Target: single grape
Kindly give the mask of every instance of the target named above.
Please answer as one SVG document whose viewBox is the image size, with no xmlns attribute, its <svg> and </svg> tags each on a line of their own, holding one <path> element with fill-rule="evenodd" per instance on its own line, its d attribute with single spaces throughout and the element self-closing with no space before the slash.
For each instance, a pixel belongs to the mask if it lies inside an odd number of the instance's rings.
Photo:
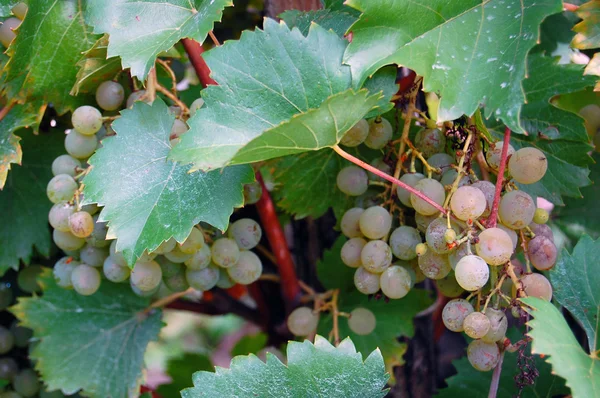
<svg viewBox="0 0 600 398">
<path fill-rule="evenodd" d="M 25 3 L 21 2 L 19 3 L 18 3 L 12 8 L 12 12 L 18 19 L 22 20 L 24 19 L 28 9 L 28 7 Z"/>
<path fill-rule="evenodd" d="M 157 254 L 157 255 L 164 254 L 173 250 L 177 244 L 177 241 L 173 238 L 171 238 L 161 243 L 157 248 L 152 251 L 152 253 Z"/>
<path fill-rule="evenodd" d="M 43 271 L 43 267 L 39 265 L 30 265 L 26 267 L 21 269 L 18 274 L 17 281 L 18 287 L 25 292 L 28 293 L 41 292 L 41 286 L 38 280 Z"/>
<path fill-rule="evenodd" d="M 378 117 L 373 119 L 368 122 L 369 126 L 368 134 L 364 142 L 366 146 L 372 149 L 381 149 L 386 146 L 388 142 L 392 139 L 393 131 L 391 124 L 384 118 Z"/>
<path fill-rule="evenodd" d="M 486 335 L 490 328 L 490 321 L 488 317 L 484 314 L 480 312 L 473 312 L 466 317 L 463 323 L 463 328 L 465 333 L 470 337 L 474 339 L 479 339 Z"/>
<path fill-rule="evenodd" d="M 336 178 L 337 187 L 345 194 L 351 196 L 359 196 L 365 193 L 368 188 L 368 176 L 365 170 L 356 166 L 347 166 L 340 170 Z"/>
<path fill-rule="evenodd" d="M 427 228 L 431 222 L 439 217 L 440 213 L 436 211 L 436 213 L 427 216 L 419 213 L 415 213 L 415 221 L 417 228 L 420 232 L 425 233 L 427 229 Z"/>
<path fill-rule="evenodd" d="M 66 256 L 57 261 L 54 266 L 53 271 L 54 278 L 57 285 L 63 288 L 72 288 L 71 275 L 76 266 L 77 266 L 81 263 L 69 256 Z"/>
<path fill-rule="evenodd" d="M 501 160 L 502 151 L 503 147 L 503 142 L 497 142 L 491 146 L 486 154 L 486 158 L 487 162 L 491 169 L 498 170 Z M 515 153 L 515 149 L 509 144 L 507 155 L 509 158 Z"/>
<path fill-rule="evenodd" d="M 450 252 L 449 246 L 445 238 L 446 233 L 448 229 L 448 223 L 446 218 L 442 217 L 434 220 L 428 226 L 425 234 L 428 247 L 436 253 L 440 254 L 444 254 Z M 458 229 L 458 225 L 451 223 L 451 227 Z"/>
<path fill-rule="evenodd" d="M 83 211 L 79 211 L 72 214 L 69 218 L 69 222 L 70 232 L 75 236 L 81 238 L 85 238 L 91 235 L 94 228 L 94 222 L 92 216 L 88 213 Z"/>
<path fill-rule="evenodd" d="M 442 312 L 442 318 L 443 322 L 447 329 L 454 332 L 459 332 L 463 331 L 463 323 L 465 319 L 469 314 L 473 313 L 474 309 L 472 305 L 467 301 L 463 299 L 453 299 L 446 304 Z"/>
<path fill-rule="evenodd" d="M 535 268 L 541 271 L 549 270 L 555 265 L 557 257 L 557 249 L 553 241 L 544 236 L 540 235 L 530 240 L 528 244 L 528 252 L 531 263 Z"/>
<path fill-rule="evenodd" d="M 14 336 L 9 329 L 6 328 L 2 326 L 0 326 L 0 354 L 4 354 L 8 352 L 13 348 L 15 344 L 15 340 Z"/>
<path fill-rule="evenodd" d="M 79 107 L 73 112 L 71 120 L 72 124 L 76 131 L 83 135 L 88 136 L 94 135 L 102 126 L 102 115 L 100 111 L 96 108 L 91 106 L 84 105 Z"/>
<path fill-rule="evenodd" d="M 363 235 L 370 239 L 381 239 L 389 233 L 392 222 L 392 218 L 389 212 L 384 208 L 380 206 L 372 206 L 365 210 L 361 215 L 359 221 L 359 226 Z"/>
<path fill-rule="evenodd" d="M 361 119 L 360 121 L 344 134 L 339 144 L 350 147 L 355 147 L 363 143 L 369 134 L 369 123 L 365 119 Z"/>
<path fill-rule="evenodd" d="M 376 326 L 376 320 L 375 316 L 372 311 L 365 308 L 360 307 L 354 309 L 350 314 L 348 321 L 348 325 L 351 331 L 358 335 L 367 335 L 373 332 Z"/>
<path fill-rule="evenodd" d="M 500 356 L 500 352 L 498 346 L 494 343 L 488 343 L 481 340 L 474 340 L 469 345 L 467 349 L 467 356 L 470 363 L 476 370 L 483 371 L 489 371 L 497 366 Z"/>
<path fill-rule="evenodd" d="M 94 224 L 92 232 L 86 239 L 86 242 L 91 245 L 98 248 L 104 248 L 110 245 L 111 243 L 110 241 L 106 240 L 106 236 L 108 231 L 108 227 L 106 223 L 98 221 L 99 216 L 94 214 L 93 219 Z"/>
<path fill-rule="evenodd" d="M 220 272 L 218 267 L 214 266 L 209 266 L 199 270 L 189 269 L 191 268 L 186 269 L 186 277 L 188 284 L 192 287 L 197 290 L 203 291 L 207 291 L 211 289 L 216 285 L 218 281 L 220 276 Z"/>
<path fill-rule="evenodd" d="M 175 264 L 180 268 L 180 272 L 174 274 L 167 277 L 163 275 L 163 280 L 164 284 L 167 288 L 173 292 L 183 292 L 190 288 L 190 286 L 187 280 L 185 269 L 181 264 Z"/>
<path fill-rule="evenodd" d="M 228 231 L 228 236 L 235 240 L 240 249 L 245 250 L 251 249 L 257 246 L 261 239 L 262 235 L 262 230 L 259 224 L 255 220 L 248 218 L 245 218 L 238 220 L 231 225 Z"/>
<path fill-rule="evenodd" d="M 536 208 L 533 219 L 533 222 L 539 224 L 545 224 L 548 222 L 549 218 L 549 212 L 544 209 L 540 208 Z"/>
<path fill-rule="evenodd" d="M 425 178 L 424 174 L 418 173 L 409 173 L 401 176 L 399 180 L 404 183 L 412 187 L 413 187 L 421 180 Z M 398 198 L 402 204 L 412 209 L 411 197 L 411 193 L 402 187 L 398 186 L 396 190 Z"/>
<path fill-rule="evenodd" d="M 529 226 L 529 227 L 535 235 L 536 237 L 541 235 L 546 237 L 553 241 L 554 241 L 554 238 L 552 230 L 548 225 L 543 224 L 539 224 L 532 222 Z"/>
<path fill-rule="evenodd" d="M 101 108 L 105 110 L 111 111 L 116 110 L 120 107 L 124 100 L 124 89 L 122 85 L 116 82 L 110 81 L 103 81 L 98 87 L 96 91 L 96 101 Z"/>
<path fill-rule="evenodd" d="M 389 239 L 389 244 L 394 255 L 401 260 L 410 260 L 416 258 L 417 255 L 416 250 L 417 245 L 422 242 L 421 236 L 415 228 L 408 226 L 400 226 L 393 231 Z"/>
<path fill-rule="evenodd" d="M 494 266 L 501 265 L 509 261 L 513 253 L 513 243 L 509 235 L 501 229 L 497 228 L 488 228 L 480 233 L 478 237 L 479 241 L 475 246 L 477 254 L 487 263 Z"/>
<path fill-rule="evenodd" d="M 64 174 L 60 174 L 53 177 L 49 182 L 47 186 L 47 195 L 52 203 L 56 203 L 68 201 L 72 199 L 76 190 L 77 190 L 78 186 L 77 182 L 70 175 Z"/>
<path fill-rule="evenodd" d="M 2 282 L 0 282 L 0 311 L 4 310 L 12 304 L 13 300 L 13 295 L 10 283 Z M 2 379 L 1 375 L 0 379 Z"/>
<path fill-rule="evenodd" d="M 103 264 L 103 272 L 106 278 L 112 282 L 118 283 L 124 281 L 128 279 L 130 275 L 130 271 L 129 267 L 118 264 L 112 256 L 108 256 L 105 260 Z"/>
<path fill-rule="evenodd" d="M 381 158 L 379 158 L 381 157 L 373 159 L 370 163 L 370 165 L 385 173 L 386 174 L 391 175 L 393 172 L 392 168 Z M 383 182 L 387 181 L 385 179 L 369 171 L 368 175 L 369 179 L 373 181 Z"/>
<path fill-rule="evenodd" d="M 11 325 L 10 330 L 14 337 L 14 342 L 16 347 L 24 348 L 28 346 L 33 335 L 33 330 L 29 328 L 18 325 L 18 321 L 14 321 Z"/>
<path fill-rule="evenodd" d="M 548 166 L 548 162 L 545 154 L 538 149 L 531 147 L 526 147 L 520 149 L 511 156 L 508 162 L 508 170 L 514 180 L 522 184 L 532 184 L 540 180 L 546 173 Z"/>
<path fill-rule="evenodd" d="M 134 266 L 130 276 L 131 280 L 131 283 L 143 291 L 150 291 L 156 288 L 160 284 L 162 277 L 162 271 L 160 266 L 156 261 L 143 262 L 138 260 Z"/>
<path fill-rule="evenodd" d="M 131 278 L 130 281 L 130 286 L 132 290 L 137 296 L 142 297 L 150 297 L 156 294 L 160 290 L 161 284 L 160 284 L 155 288 L 151 290 L 147 291 L 143 291 L 133 284 Z"/>
<path fill-rule="evenodd" d="M 354 275 L 354 283 L 358 291 L 364 294 L 373 294 L 380 290 L 380 275 L 368 272 L 365 268 L 361 266 L 356 271 Z"/>
<path fill-rule="evenodd" d="M 444 151 L 446 143 L 446 138 L 444 134 L 440 129 L 436 128 L 427 128 L 419 131 L 415 138 L 415 145 L 420 152 L 422 152 L 423 156 L 427 158 L 437 153 Z"/>
<path fill-rule="evenodd" d="M 88 136 L 81 134 L 75 130 L 71 130 L 65 137 L 64 145 L 66 150 L 68 154 L 78 159 L 83 159 L 87 158 L 94 153 L 97 147 L 98 143 L 97 137 L 94 135 Z"/>
<path fill-rule="evenodd" d="M 198 270 L 202 269 L 206 267 L 210 264 L 211 260 L 211 249 L 209 245 L 205 244 L 201 249 L 194 253 L 192 257 L 184 262 L 187 267 L 192 270 Z"/>
<path fill-rule="evenodd" d="M 24 397 L 32 397 L 36 396 L 40 389 L 40 384 L 39 377 L 36 372 L 32 369 L 24 369 L 15 376 L 12 381 L 13 387 L 17 393 L 21 394 Z"/>
<path fill-rule="evenodd" d="M 481 190 L 470 186 L 462 186 L 457 189 L 452 196 L 450 203 L 450 206 L 454 215 L 459 219 L 464 221 L 471 220 L 475 220 L 483 214 L 487 205 L 486 197 Z"/>
<path fill-rule="evenodd" d="M 202 248 L 205 244 L 204 236 L 201 230 L 197 228 L 192 228 L 190 233 L 184 242 L 178 245 L 181 252 L 187 254 L 193 254 Z"/>
<path fill-rule="evenodd" d="M 537 273 L 523 275 L 520 279 L 523 289 L 526 295 L 532 297 L 536 297 L 547 301 L 551 301 L 553 292 L 551 284 L 545 276 Z"/>
<path fill-rule="evenodd" d="M 418 261 L 419 267 L 425 276 L 431 279 L 439 279 L 443 278 L 447 276 L 451 270 L 451 267 L 448 260 L 448 256 L 444 254 L 438 254 L 432 251 L 433 250 L 429 250 L 423 255 L 418 257 Z"/>
<path fill-rule="evenodd" d="M 254 253 L 250 251 L 242 251 L 238 261 L 235 265 L 227 269 L 229 276 L 234 282 L 247 285 L 256 281 L 261 275 L 263 267 L 260 258 Z"/>
<path fill-rule="evenodd" d="M 344 243 L 342 247 L 340 255 L 343 263 L 348 266 L 353 268 L 357 268 L 362 265 L 361 258 L 361 254 L 362 250 L 367 243 L 367 241 L 362 238 L 353 238 Z"/>
<path fill-rule="evenodd" d="M 189 108 L 190 113 L 190 117 L 194 116 L 197 111 L 203 106 L 205 101 L 201 98 L 197 98 L 197 99 L 193 101 Z"/>
<path fill-rule="evenodd" d="M 481 257 L 474 255 L 468 255 L 459 260 L 455 269 L 455 275 L 457 281 L 461 287 L 468 291 L 475 291 L 481 289 L 487 282 L 489 278 L 489 269 L 488 265 Z"/>
<path fill-rule="evenodd" d="M 81 161 L 67 154 L 64 154 L 59 156 L 53 161 L 52 166 L 52 172 L 54 176 L 61 174 L 66 174 L 74 178 L 78 171 L 82 166 Z"/>
<path fill-rule="evenodd" d="M 94 294 L 99 289 L 101 282 L 101 277 L 99 271 L 95 268 L 83 263 L 75 267 L 71 274 L 71 282 L 75 291 L 81 295 L 88 296 Z"/>
<path fill-rule="evenodd" d="M 495 197 L 495 185 L 488 181 L 481 181 L 477 181 L 470 186 L 481 190 L 485 197 L 486 201 L 486 207 L 482 215 L 486 217 L 491 213 L 491 209 L 493 205 L 494 195 Z"/>
<path fill-rule="evenodd" d="M 84 246 L 86 240 L 75 236 L 69 232 L 63 232 L 56 229 L 53 232 L 53 240 L 57 247 L 64 251 L 74 251 L 79 249 Z"/>
<path fill-rule="evenodd" d="M 466 242 L 465 242 L 461 244 L 455 250 L 451 251 L 448 255 L 449 262 L 453 270 L 455 270 L 457 265 L 460 260 L 461 259 L 466 256 L 471 254 L 468 243 Z"/>
<path fill-rule="evenodd" d="M 421 256 L 428 252 L 428 247 L 427 245 L 423 243 L 420 243 L 416 245 L 415 250 L 417 256 Z"/>
<path fill-rule="evenodd" d="M 87 243 L 80 251 L 80 257 L 82 262 L 90 266 L 95 267 L 102 267 L 105 260 L 109 255 L 108 251 L 104 248 L 98 248 L 93 246 Z"/>
<path fill-rule="evenodd" d="M 494 343 L 503 339 L 506 333 L 507 328 L 508 324 L 506 316 L 503 311 L 497 310 L 489 307 L 484 312 L 485 316 L 489 319 L 490 323 L 490 327 L 488 331 L 481 339 L 486 342 L 490 343 Z"/>
<path fill-rule="evenodd" d="M 13 30 L 17 28 L 20 25 L 21 21 L 20 19 L 11 17 L 4 20 L 0 26 L 0 41 L 4 47 L 8 48 L 13 39 L 16 37 L 16 33 Z"/>
<path fill-rule="evenodd" d="M 169 140 L 170 138 L 170 143 L 173 147 L 179 140 L 180 136 L 186 132 L 189 128 L 185 122 L 179 119 L 175 119 L 170 133 Z"/>
<path fill-rule="evenodd" d="M 458 283 L 455 276 L 454 272 L 451 271 L 447 276 L 441 279 L 436 280 L 435 282 L 437 286 L 440 293 L 447 297 L 452 298 L 456 298 L 462 295 L 465 291 Z"/>
<path fill-rule="evenodd" d="M 419 181 L 414 187 L 415 189 L 431 199 L 440 206 L 444 203 L 445 197 L 445 191 L 443 186 L 437 181 L 433 179 L 426 178 Z M 414 209 L 419 213 L 425 215 L 432 215 L 440 211 L 433 206 L 417 196 L 413 193 L 411 193 L 411 203 Z"/>
<path fill-rule="evenodd" d="M 423 282 L 426 278 L 426 277 L 423 273 L 418 264 L 418 261 L 414 260 L 413 261 L 407 262 L 402 265 L 404 267 L 411 273 L 411 276 L 414 276 L 413 285 L 417 283 Z"/>
<path fill-rule="evenodd" d="M 226 238 L 222 238 L 217 240 L 216 240 L 211 248 L 212 261 L 217 265 L 221 267 L 226 268 L 233 266 L 237 262 L 239 258 L 240 251 L 235 240 Z"/>
<path fill-rule="evenodd" d="M 392 265 L 383 272 L 380 277 L 380 286 L 383 293 L 388 297 L 392 299 L 399 299 L 407 295 L 413 285 L 413 280 L 408 270 L 402 266 Z"/>
<path fill-rule="evenodd" d="M 435 180 L 439 181 L 442 175 L 449 170 L 451 170 L 454 163 L 454 158 L 446 153 L 437 153 L 426 159 L 430 166 L 440 170 L 440 174 L 435 173 L 433 177 Z"/>
<path fill-rule="evenodd" d="M 368 271 L 374 273 L 381 273 L 391 264 L 392 258 L 392 253 L 390 247 L 383 240 L 374 240 L 367 243 L 363 248 L 361 252 L 361 262 L 363 267 Z"/>
<path fill-rule="evenodd" d="M 15 375 L 17 374 L 18 370 L 18 365 L 14 359 L 10 357 L 2 357 L 0 360 L 0 379 L 8 380 L 12 380 Z"/>
<path fill-rule="evenodd" d="M 349 238 L 360 237 L 363 235 L 360 229 L 359 222 L 361 216 L 365 210 L 361 208 L 356 207 L 350 209 L 346 211 L 342 217 L 340 225 L 341 225 L 341 230 L 344 235 Z"/>
<path fill-rule="evenodd" d="M 512 229 L 520 229 L 524 228 L 532 222 L 535 213 L 536 207 L 535 203 L 531 196 L 524 192 L 519 190 L 515 190 L 507 193 L 501 198 L 498 210 L 498 214 L 504 225 Z"/>
<path fill-rule="evenodd" d="M 112 257 L 114 262 L 122 266 L 128 267 L 126 266 L 128 266 L 126 261 L 124 257 L 121 252 L 117 251 L 116 248 L 117 241 L 113 240 L 110 245 L 109 249 L 109 253 L 110 257 Z"/>
<path fill-rule="evenodd" d="M 458 172 L 454 169 L 449 169 L 442 174 L 440 181 L 441 184 L 446 187 L 447 186 L 452 187 L 458 175 Z M 461 187 L 469 184 L 470 182 L 469 178 L 466 176 L 462 176 L 459 180 L 458 187 Z"/>
<path fill-rule="evenodd" d="M 444 239 L 446 243 L 450 244 L 456 241 L 457 236 L 456 231 L 452 228 L 447 228 L 444 234 Z"/>
<path fill-rule="evenodd" d="M 262 195 L 262 185 L 258 182 L 252 182 L 244 185 L 244 203 L 248 205 L 254 204 L 258 202 Z"/>
<path fill-rule="evenodd" d="M 129 96 L 126 102 L 126 106 L 127 108 L 131 108 L 136 101 L 144 100 L 144 102 L 148 103 L 150 102 L 149 98 L 142 98 L 146 95 L 146 90 L 141 90 L 133 92 L 129 95 Z"/>
<path fill-rule="evenodd" d="M 216 284 L 217 287 L 223 289 L 228 289 L 234 286 L 236 283 L 232 280 L 227 272 L 223 272 L 226 270 L 222 270 L 219 274 L 219 278 Z"/>
<path fill-rule="evenodd" d="M 48 218 L 50 224 L 53 228 L 63 232 L 70 232 L 69 219 L 70 216 L 75 213 L 76 207 L 72 205 L 67 202 L 59 202 L 53 205 L 49 213 Z"/>
<path fill-rule="evenodd" d="M 313 313 L 312 309 L 305 307 L 299 307 L 292 311 L 289 315 L 287 319 L 287 325 L 290 332 L 296 336 L 307 336 L 316 330 L 318 324 L 319 318 L 319 313 Z"/>
<path fill-rule="evenodd" d="M 518 242 L 518 237 L 517 233 L 513 230 L 507 227 L 502 224 L 497 224 L 497 228 L 502 230 L 506 232 L 509 236 L 510 237 L 513 244 L 513 250 L 517 250 L 516 249 Z"/>
</svg>

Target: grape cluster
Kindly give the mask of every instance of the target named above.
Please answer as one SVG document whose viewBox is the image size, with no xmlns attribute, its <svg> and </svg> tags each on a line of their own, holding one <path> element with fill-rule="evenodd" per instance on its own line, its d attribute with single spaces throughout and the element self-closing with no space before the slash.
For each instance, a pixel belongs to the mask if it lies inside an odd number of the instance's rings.
<svg viewBox="0 0 600 398">
<path fill-rule="evenodd" d="M 296 336 L 305 337 L 315 332 L 317 328 L 320 316 L 320 310 L 312 310 L 310 307 L 299 307 L 290 313 L 287 319 L 287 325 L 290 332 Z M 376 318 L 371 310 L 361 307 L 357 307 L 350 312 L 347 316 L 348 328 L 354 333 L 358 335 L 367 335 L 373 332 L 376 326 Z"/>
</svg>

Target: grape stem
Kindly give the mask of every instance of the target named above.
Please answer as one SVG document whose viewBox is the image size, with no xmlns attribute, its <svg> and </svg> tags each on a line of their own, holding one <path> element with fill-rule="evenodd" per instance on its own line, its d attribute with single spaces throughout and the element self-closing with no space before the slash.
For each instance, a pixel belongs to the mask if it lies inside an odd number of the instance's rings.
<svg viewBox="0 0 600 398">
<path fill-rule="evenodd" d="M 504 134 L 503 145 L 496 184 L 494 198 L 490 215 L 487 222 L 487 228 L 495 228 L 497 224 L 498 211 L 499 203 L 503 185 L 504 176 L 507 160 L 508 154 L 508 150 L 510 143 L 511 130 L 506 126 Z"/>
<path fill-rule="evenodd" d="M 215 46 L 219 47 L 221 44 L 214 34 L 214 33 L 212 30 L 208 33 Z"/>
<path fill-rule="evenodd" d="M 182 39 L 181 41 L 187 53 L 191 63 L 204 89 L 209 85 L 216 85 L 217 83 L 210 76 L 211 71 L 201 55 L 205 51 L 199 43 L 192 39 Z"/>
<path fill-rule="evenodd" d="M 420 84 L 421 80 L 420 78 L 416 79 L 416 74 L 415 74 L 410 86 L 400 87 L 403 92 L 407 92 L 413 89 L 409 94 L 409 101 L 406 110 L 403 128 L 397 162 L 395 168 L 393 177 L 398 180 L 402 168 L 403 156 L 406 145 L 406 141 L 408 141 L 409 134 L 412 116 L 415 108 L 416 98 L 419 91 L 418 88 Z M 393 193 L 394 189 L 394 185 L 392 185 L 391 192 Z M 418 86 L 416 90 L 413 90 L 414 85 Z"/>
<path fill-rule="evenodd" d="M 335 152 L 345 159 L 370 172 L 410 192 L 426 202 L 444 214 L 448 213 L 443 207 L 421 192 L 399 180 L 353 156 L 345 151 L 336 144 L 333 148 Z"/>
<path fill-rule="evenodd" d="M 159 58 L 157 58 L 155 62 L 162 66 L 164 70 L 168 73 L 171 78 L 171 92 L 176 95 L 177 93 L 177 87 L 176 89 L 177 84 L 177 80 L 175 74 L 167 62 Z"/>
<path fill-rule="evenodd" d="M 166 88 L 159 84 L 156 85 L 156 90 L 161 93 L 163 94 L 172 101 L 177 106 L 181 109 L 183 114 L 189 114 L 189 109 L 179 98 Z"/>
<path fill-rule="evenodd" d="M 154 302 L 143 311 L 144 314 L 147 314 L 154 309 L 164 307 L 171 303 L 188 294 L 194 293 L 196 291 L 194 288 L 190 288 L 181 292 L 177 292 L 162 298 Z"/>
<path fill-rule="evenodd" d="M 462 156 L 460 157 L 459 164 L 457 170 L 457 175 L 452 185 L 450 193 L 447 196 L 444 203 L 444 208 L 448 208 L 452 196 L 456 191 L 460 182 L 464 175 L 466 175 L 464 168 L 464 163 L 473 137 L 473 133 L 469 133 L 465 142 L 462 152 Z M 448 217 L 448 223 L 450 226 L 450 221 Z"/>
<path fill-rule="evenodd" d="M 502 368 L 504 356 L 504 350 L 502 350 L 499 358 L 498 363 L 494 369 L 492 376 L 488 398 L 496 398 L 497 395 Z"/>
</svg>

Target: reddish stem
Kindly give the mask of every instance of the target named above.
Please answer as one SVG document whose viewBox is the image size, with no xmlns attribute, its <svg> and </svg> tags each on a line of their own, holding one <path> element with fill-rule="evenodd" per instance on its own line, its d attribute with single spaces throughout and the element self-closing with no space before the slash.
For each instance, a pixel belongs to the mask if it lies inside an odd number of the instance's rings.
<svg viewBox="0 0 600 398">
<path fill-rule="evenodd" d="M 262 195 L 256 205 L 265 233 L 277 262 L 276 264 L 281 278 L 281 286 L 283 295 L 288 305 L 296 303 L 300 295 L 300 287 L 293 262 L 283 230 L 277 216 L 275 207 L 266 186 L 260 173 L 256 172 L 256 178 L 262 187 Z"/>
<path fill-rule="evenodd" d="M 417 76 L 415 71 L 411 70 L 410 69 L 408 75 L 403 77 L 396 81 L 399 86 L 399 90 L 397 94 L 402 94 L 408 92 L 410 89 L 414 84 L 416 77 Z"/>
<path fill-rule="evenodd" d="M 207 85 L 217 85 L 216 81 L 213 80 L 210 76 L 210 70 L 208 66 L 201 55 L 205 51 L 200 44 L 194 40 L 186 38 L 181 41 L 187 53 L 191 63 L 195 70 L 197 75 L 200 80 L 203 87 L 206 88 Z"/>
<path fill-rule="evenodd" d="M 502 351 L 498 362 L 493 372 L 488 398 L 495 398 L 498 396 L 497 395 L 502 368 L 504 356 L 504 351 Z"/>
<path fill-rule="evenodd" d="M 497 220 L 499 203 L 503 185 L 504 177 L 508 154 L 508 150 L 510 143 L 511 130 L 506 126 L 504 134 L 503 146 L 501 155 L 501 159 L 498 170 L 498 174 L 495 189 L 495 193 L 491 211 L 490 215 L 487 221 L 487 228 L 494 228 L 497 224 Z"/>
<path fill-rule="evenodd" d="M 579 6 L 575 5 L 576 4 L 567 3 L 563 3 L 563 7 L 565 11 L 575 12 L 578 10 Z"/>
<path fill-rule="evenodd" d="M 443 207 L 421 192 L 403 182 L 372 166 L 346 152 L 337 145 L 333 147 L 333 148 L 340 156 L 376 175 L 393 183 L 410 192 L 416 196 L 422 199 L 442 213 L 446 215 L 447 211 Z"/>
</svg>

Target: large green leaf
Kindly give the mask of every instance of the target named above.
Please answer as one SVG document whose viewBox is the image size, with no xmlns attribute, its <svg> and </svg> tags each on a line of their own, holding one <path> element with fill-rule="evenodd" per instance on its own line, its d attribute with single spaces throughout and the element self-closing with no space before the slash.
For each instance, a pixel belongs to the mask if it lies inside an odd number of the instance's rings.
<svg viewBox="0 0 600 398">
<path fill-rule="evenodd" d="M 226 230 L 233 208 L 243 205 L 243 184 L 253 181 L 252 169 L 248 166 L 234 167 L 208 173 L 189 173 L 188 167 L 166 160 L 170 149 L 169 138 L 174 118 L 163 101 L 157 98 L 152 105 L 137 101 L 131 110 L 124 110 L 112 126 L 118 135 L 103 140 L 103 147 L 88 160 L 93 167 L 84 180 L 85 203 L 98 203 L 104 206 L 99 219 L 108 222 L 108 236 L 117 238 L 117 249 L 123 253 L 128 263 L 132 266 L 137 258 L 146 250 L 151 251 L 173 236 L 180 243 L 188 236 L 193 226 L 201 221 L 206 222 L 222 230 Z"/>
<path fill-rule="evenodd" d="M 93 26 L 96 33 L 110 33 L 110 39 L 108 50 L 108 57 L 121 56 L 123 68 L 130 68 L 132 76 L 144 80 L 153 65 L 158 54 L 169 49 L 182 38 L 188 37 L 202 43 L 213 28 L 214 22 L 220 21 L 224 7 L 233 5 L 232 0 L 171 0 L 167 2 L 158 0 L 104 0 L 102 1 L 90 1 L 85 16 L 88 23 Z"/>
<path fill-rule="evenodd" d="M 290 28 L 297 27 L 305 36 L 308 34 L 311 24 L 315 23 L 326 29 L 330 29 L 337 33 L 339 36 L 343 36 L 351 25 L 356 21 L 357 17 L 349 13 L 341 11 L 334 11 L 327 9 L 320 10 L 305 11 L 295 10 L 290 10 L 286 11 L 279 16 Z"/>
<path fill-rule="evenodd" d="M 206 105 L 189 120 L 190 130 L 170 153 L 173 159 L 194 164 L 193 169 L 214 169 L 230 164 L 255 162 L 266 159 L 335 145 L 345 133 L 377 104 L 381 96 L 377 94 L 369 96 L 366 90 L 356 91 L 351 90 L 351 75 L 349 67 L 342 65 L 341 60 L 347 42 L 332 32 L 313 24 L 306 38 L 296 29 L 291 30 L 285 25 L 266 18 L 263 29 L 244 33 L 239 41 L 231 41 L 206 53 L 205 59 L 219 85 L 206 88 L 202 94 Z"/>
<path fill-rule="evenodd" d="M 593 0 L 578 7 L 576 13 L 578 17 L 582 19 L 573 29 L 577 33 L 573 39 L 572 44 L 575 47 L 581 49 L 592 49 L 600 47 L 600 2 Z"/>
<path fill-rule="evenodd" d="M 60 114 L 81 104 L 82 99 L 70 96 L 69 93 L 75 82 L 77 71 L 76 62 L 81 58 L 81 54 L 92 46 L 97 39 L 88 29 L 83 20 L 83 2 L 75 0 L 39 0 L 29 6 L 27 16 L 18 29 L 18 33 L 7 51 L 11 57 L 3 72 L 5 83 L 3 89 L 4 94 L 21 102 L 37 100 L 42 100 L 47 103 L 51 102 Z"/>
<path fill-rule="evenodd" d="M 350 339 L 343 340 L 337 348 L 320 336 L 316 336 L 314 346 L 308 339 L 302 343 L 290 342 L 287 347 L 287 365 L 282 364 L 274 355 L 268 353 L 266 364 L 254 355 L 233 357 L 229 369 L 217 367 L 215 373 L 203 371 L 198 372 L 193 376 L 194 387 L 182 391 L 182 398 L 211 397 L 219 397 L 244 398 L 249 396 L 290 398 L 303 397 L 343 397 L 368 398 L 384 397 L 386 393 L 383 389 L 389 376 L 385 372 L 383 360 L 379 350 L 373 351 L 363 363 L 362 354 L 356 352 L 356 348 Z"/>
<path fill-rule="evenodd" d="M 56 285 L 51 271 L 47 270 L 41 280 L 44 295 L 21 299 L 11 310 L 23 325 L 33 329 L 35 338 L 40 340 L 31 353 L 31 357 L 36 360 L 36 368 L 41 374 L 49 390 L 61 389 L 69 395 L 81 389 L 84 395 L 92 397 L 118 397 L 137 396 L 142 379 L 143 357 L 148 343 L 157 339 L 161 326 L 161 310 L 155 310 L 148 314 L 141 313 L 150 303 L 149 299 L 135 295 L 128 284 L 116 284 L 103 280 L 100 289 L 92 296 L 81 296 L 73 290 L 64 289 Z"/>
<path fill-rule="evenodd" d="M 520 131 L 519 115 L 524 98 L 521 82 L 525 76 L 527 52 L 534 46 L 539 35 L 539 26 L 545 16 L 562 11 L 562 2 L 558 0 L 472 0 L 459 1 L 433 0 L 425 3 L 408 0 L 350 0 L 346 3 L 364 13 L 350 29 L 353 33 L 353 39 L 345 54 L 345 61 L 350 65 L 357 84 L 361 84 L 378 69 L 385 65 L 395 63 L 409 67 L 424 77 L 424 90 L 441 94 L 437 119 L 441 121 L 456 119 L 464 114 L 472 115 L 482 102 L 486 107 L 486 117 L 493 115 L 516 131 Z"/>
<path fill-rule="evenodd" d="M 8 175 L 4 189 L 0 193 L 0 250 L 0 276 L 9 268 L 18 269 L 20 259 L 28 264 L 34 253 L 34 249 L 43 256 L 50 256 L 51 238 L 47 217 L 52 204 L 47 197 L 46 192 L 47 183 L 52 178 L 51 165 L 53 160 L 64 152 L 63 135 L 58 131 L 33 135 L 30 131 L 20 130 L 22 139 L 23 157 L 21 166 L 14 165 Z"/>
<path fill-rule="evenodd" d="M 581 324 L 587 335 L 591 353 L 598 350 L 598 324 L 600 317 L 600 264 L 597 260 L 600 249 L 600 240 L 593 241 L 589 236 L 583 235 L 570 255 L 564 248 L 556 265 L 549 273 L 553 288 L 554 298 L 567 309 L 577 320 Z"/>
<path fill-rule="evenodd" d="M 568 387 L 570 387 L 574 398 L 600 397 L 600 361 L 596 354 L 588 356 L 577 341 L 565 319 L 553 304 L 538 298 L 530 297 L 521 300 L 532 308 L 530 312 L 534 319 L 527 322 L 531 329 L 528 334 L 532 339 L 532 352 L 538 354 L 545 354 L 547 362 L 552 365 L 553 373 L 565 379 Z M 596 323 L 596 330 L 599 324 Z"/>
<path fill-rule="evenodd" d="M 71 91 L 71 95 L 77 95 L 81 92 L 94 92 L 101 82 L 112 79 L 121 69 L 121 65 L 119 57 L 114 57 L 108 58 L 107 54 L 108 38 L 106 35 L 98 40 L 91 49 L 85 52 L 84 57 L 76 64 L 80 68 L 77 74 L 76 81 Z"/>
</svg>

